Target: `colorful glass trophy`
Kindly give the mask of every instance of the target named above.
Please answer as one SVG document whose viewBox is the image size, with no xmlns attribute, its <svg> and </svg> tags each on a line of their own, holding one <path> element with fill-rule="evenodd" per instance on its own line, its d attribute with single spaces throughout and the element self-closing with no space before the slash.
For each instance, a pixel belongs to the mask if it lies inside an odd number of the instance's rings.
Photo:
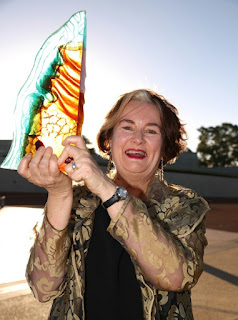
<svg viewBox="0 0 238 320">
<path fill-rule="evenodd" d="M 80 135 L 83 122 L 83 112 L 85 85 L 86 69 L 85 61 L 86 55 L 86 11 L 79 11 L 72 16 L 66 23 L 46 40 L 36 56 L 33 68 L 27 80 L 19 92 L 14 113 L 15 119 L 15 129 L 10 151 L 1 166 L 3 168 L 16 170 L 21 160 L 26 155 L 31 153 L 33 157 L 38 148 L 43 145 L 46 147 L 51 146 L 55 155 L 59 156 L 63 149 L 62 142 L 68 135 Z M 63 165 L 60 169 L 63 171 Z"/>
</svg>

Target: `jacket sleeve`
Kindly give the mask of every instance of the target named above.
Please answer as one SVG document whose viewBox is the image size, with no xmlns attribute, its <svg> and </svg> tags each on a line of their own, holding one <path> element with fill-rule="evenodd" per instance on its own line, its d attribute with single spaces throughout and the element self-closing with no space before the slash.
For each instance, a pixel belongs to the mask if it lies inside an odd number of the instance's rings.
<svg viewBox="0 0 238 320">
<path fill-rule="evenodd" d="M 114 238 L 120 242 L 130 254 L 136 266 L 147 280 L 154 286 L 160 290 L 173 291 L 180 291 L 189 289 L 195 285 L 203 270 L 203 258 L 204 248 L 207 244 L 204 221 L 205 214 L 209 208 L 206 202 L 203 198 L 192 192 L 187 192 L 177 195 L 168 197 L 161 202 L 152 199 L 149 206 L 137 198 L 131 196 L 130 200 L 125 210 L 121 210 L 115 220 L 111 221 L 108 230 Z"/>
<path fill-rule="evenodd" d="M 64 289 L 64 278 L 66 270 L 66 266 L 67 258 L 71 242 L 66 228 L 61 231 L 56 230 L 49 224 L 45 214 L 41 227 L 39 231 L 35 231 L 36 235 L 35 242 L 32 248 L 26 270 L 26 278 L 35 298 L 42 302 L 46 302 L 53 298 L 60 296 Z"/>
</svg>

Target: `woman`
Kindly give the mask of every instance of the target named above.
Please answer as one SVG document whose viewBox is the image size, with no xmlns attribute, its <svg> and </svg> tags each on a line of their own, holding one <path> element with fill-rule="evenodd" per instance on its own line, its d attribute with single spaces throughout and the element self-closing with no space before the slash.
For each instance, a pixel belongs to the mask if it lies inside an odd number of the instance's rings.
<svg viewBox="0 0 238 320">
<path fill-rule="evenodd" d="M 98 136 L 98 148 L 114 162 L 115 173 L 110 177 L 101 170 L 92 158 L 81 137 L 73 136 L 67 138 L 62 144 L 66 147 L 58 159 L 52 153 L 52 149 L 40 147 L 33 159 L 28 155 L 21 161 L 18 172 L 31 182 L 47 189 L 48 196 L 43 223 L 33 246 L 26 273 L 28 282 L 36 298 L 43 302 L 54 299 L 49 319 L 111 319 L 135 320 L 144 319 L 193 319 L 190 296 L 190 290 L 196 283 L 203 270 L 203 252 L 207 242 L 205 236 L 204 217 L 208 207 L 207 202 L 193 191 L 180 186 L 168 185 L 163 179 L 162 169 L 165 164 L 173 161 L 185 148 L 185 131 L 178 117 L 176 108 L 161 96 L 149 90 L 136 90 L 123 95 L 108 114 Z M 57 168 L 69 158 L 73 159 L 65 168 L 67 175 L 60 172 Z M 85 184 L 72 188 L 72 180 Z"/>
</svg>

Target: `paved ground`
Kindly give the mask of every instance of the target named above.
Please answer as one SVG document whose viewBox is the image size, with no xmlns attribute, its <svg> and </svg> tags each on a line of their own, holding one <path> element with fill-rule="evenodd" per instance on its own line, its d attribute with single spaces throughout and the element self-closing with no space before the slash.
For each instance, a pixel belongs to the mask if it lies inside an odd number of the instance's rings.
<svg viewBox="0 0 238 320">
<path fill-rule="evenodd" d="M 207 236 L 210 243 L 206 250 L 204 259 L 205 261 L 205 271 L 192 291 L 192 297 L 195 320 L 238 320 L 238 233 L 227 232 L 208 229 L 207 232 Z"/>
<path fill-rule="evenodd" d="M 207 216 L 207 236 L 209 243 L 205 253 L 205 271 L 202 275 L 198 283 L 192 291 L 192 297 L 194 314 L 195 320 L 238 320 L 238 203 L 224 203 L 211 201 L 210 205 L 212 209 Z M 23 226 L 28 230 L 25 234 L 25 237 L 34 220 L 41 215 L 41 209 L 21 208 L 21 215 L 8 214 L 0 209 L 0 255 L 5 258 L 1 261 L 0 270 L 0 278 L 2 273 L 1 268 L 5 268 L 3 272 L 10 281 L 0 284 L 0 320 L 46 320 L 50 304 L 40 304 L 29 294 L 29 290 L 24 280 L 23 269 L 16 276 L 12 278 L 11 264 L 13 264 L 15 270 L 21 269 L 20 264 L 11 262 L 11 255 L 6 258 L 3 252 L 6 245 L 7 234 L 9 234 L 9 238 L 13 244 L 8 249 L 16 248 L 17 244 L 22 248 L 22 244 L 25 243 L 25 249 L 29 250 L 29 241 L 19 239 L 19 229 L 22 231 Z M 20 227 L 19 217 L 22 219 L 24 212 L 24 225 Z M 2 261 L 7 262 L 8 268 L 2 267 Z M 1 235 L 5 229 L 4 238 L 5 242 L 4 244 Z M 9 224 L 12 224 L 11 229 L 11 233 L 9 230 Z M 0 282 L 4 282 L 3 278 Z"/>
</svg>

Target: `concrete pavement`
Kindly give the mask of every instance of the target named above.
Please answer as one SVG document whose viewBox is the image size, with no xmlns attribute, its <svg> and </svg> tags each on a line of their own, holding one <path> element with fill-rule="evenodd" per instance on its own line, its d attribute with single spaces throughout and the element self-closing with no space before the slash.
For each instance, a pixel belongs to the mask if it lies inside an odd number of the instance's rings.
<svg viewBox="0 0 238 320">
<path fill-rule="evenodd" d="M 208 247 L 206 248 L 204 260 L 205 262 L 205 269 L 198 283 L 192 290 L 192 297 L 194 314 L 195 320 L 238 320 L 238 233 L 229 232 L 217 230 L 207 229 L 207 236 L 209 243 Z"/>
</svg>

